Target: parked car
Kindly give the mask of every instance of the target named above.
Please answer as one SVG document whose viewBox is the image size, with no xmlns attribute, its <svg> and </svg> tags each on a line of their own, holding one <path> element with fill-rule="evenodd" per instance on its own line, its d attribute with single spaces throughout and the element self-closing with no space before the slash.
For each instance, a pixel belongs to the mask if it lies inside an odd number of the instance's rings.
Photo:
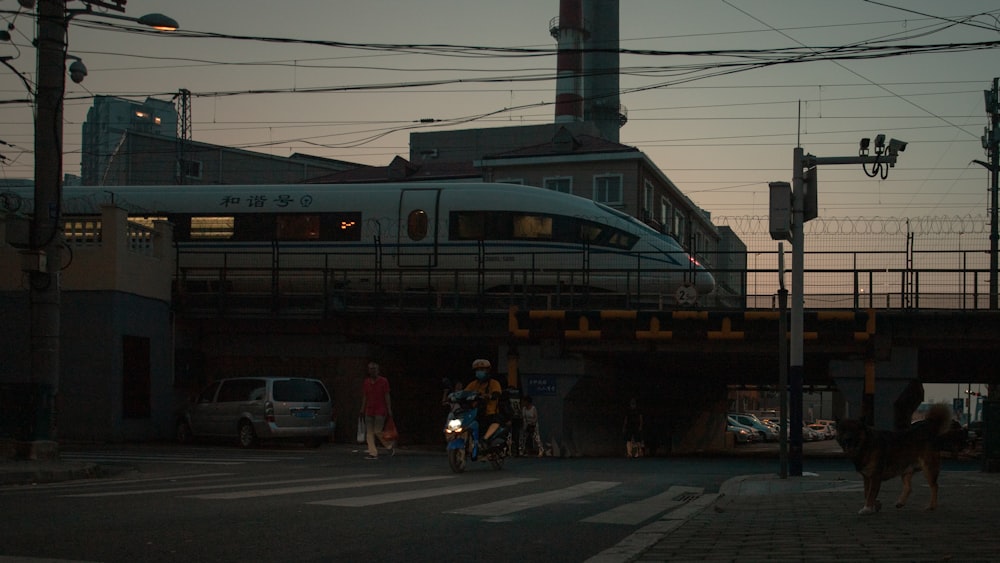
<svg viewBox="0 0 1000 563">
<path fill-rule="evenodd" d="M 818 441 L 824 439 L 823 435 L 818 431 L 810 427 L 810 425 L 803 423 L 803 427 L 802 431 L 803 437 L 803 441 Z"/>
<path fill-rule="evenodd" d="M 728 425 L 747 430 L 750 434 L 753 442 L 760 442 L 764 441 L 764 436 L 763 432 L 753 427 L 743 424 L 738 421 L 730 414 L 727 418 Z"/>
<path fill-rule="evenodd" d="M 823 440 L 833 439 L 835 436 L 835 432 L 831 426 L 827 424 L 817 423 L 813 423 L 808 425 L 808 429 L 809 428 L 817 432 Z"/>
<path fill-rule="evenodd" d="M 733 433 L 736 444 L 745 444 L 755 442 L 753 432 L 749 429 L 729 424 L 727 427 L 727 432 Z"/>
<path fill-rule="evenodd" d="M 206 387 L 178 418 L 176 428 L 176 438 L 182 443 L 198 438 L 235 439 L 239 446 L 246 448 L 253 447 L 260 440 L 284 439 L 305 441 L 308 446 L 316 447 L 330 439 L 334 431 L 333 402 L 324 384 L 320 380 L 294 377 L 247 377 L 222 379 Z"/>
<path fill-rule="evenodd" d="M 733 419 L 738 423 L 756 429 L 761 435 L 763 440 L 769 442 L 778 441 L 779 437 L 778 433 L 769 425 L 762 421 L 753 414 L 745 413 L 730 413 L 729 417 Z"/>
</svg>

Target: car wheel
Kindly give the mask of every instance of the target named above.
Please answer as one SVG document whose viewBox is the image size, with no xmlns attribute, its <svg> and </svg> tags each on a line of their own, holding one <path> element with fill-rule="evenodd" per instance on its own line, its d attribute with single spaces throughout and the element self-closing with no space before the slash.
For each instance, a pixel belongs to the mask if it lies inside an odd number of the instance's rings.
<svg viewBox="0 0 1000 563">
<path fill-rule="evenodd" d="M 250 448 L 255 446 L 257 442 L 257 436 L 250 421 L 244 420 L 240 422 L 238 429 L 238 441 L 241 448 Z"/>
<path fill-rule="evenodd" d="M 192 441 L 193 437 L 191 429 L 188 423 L 182 420 L 178 422 L 176 429 L 176 439 L 179 444 L 187 444 Z"/>
</svg>

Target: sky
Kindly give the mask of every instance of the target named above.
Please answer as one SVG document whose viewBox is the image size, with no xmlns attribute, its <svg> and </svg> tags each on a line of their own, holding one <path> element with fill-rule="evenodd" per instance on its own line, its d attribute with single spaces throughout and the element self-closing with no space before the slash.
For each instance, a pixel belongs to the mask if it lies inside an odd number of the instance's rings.
<svg viewBox="0 0 1000 563">
<path fill-rule="evenodd" d="M 825 167 L 820 172 L 819 215 L 829 217 L 988 217 L 988 171 L 971 161 L 987 159 L 979 141 L 988 122 L 983 95 L 1000 71 L 996 49 L 961 50 L 953 45 L 1000 41 L 1000 6 L 991 1 L 856 0 L 620 0 L 620 21 L 622 88 L 629 121 L 621 130 L 621 143 L 639 148 L 691 199 L 714 216 L 767 216 L 768 182 L 790 179 L 794 146 L 820 157 L 857 156 L 859 139 L 880 133 L 909 142 L 887 179 L 869 178 L 859 165 Z M 395 155 L 408 156 L 409 132 L 547 123 L 554 119 L 555 40 L 548 33 L 548 22 L 559 13 L 559 0 L 468 1 L 324 0 L 128 0 L 127 16 L 164 13 L 179 21 L 182 33 L 153 35 L 122 28 L 131 24 L 94 15 L 76 15 L 69 30 L 69 54 L 83 58 L 90 72 L 81 85 L 67 81 L 65 112 L 65 172 L 79 174 L 80 129 L 95 95 L 169 99 L 183 88 L 192 91 L 193 139 L 280 155 L 303 153 L 372 165 L 386 165 Z M 32 113 L 26 88 L 12 68 L 30 81 L 34 79 L 33 18 L 13 0 L 0 0 L 0 14 L 11 29 L 12 41 L 0 49 L 10 67 L 0 67 L 0 178 L 29 178 L 33 176 Z M 859 45 L 904 48 L 906 55 L 860 60 L 777 61 L 812 56 L 829 48 Z M 768 56 L 770 64 L 749 69 L 752 60 L 731 55 L 737 48 Z M 942 52 L 913 54 L 913 48 L 952 44 Z M 387 46 L 430 45 L 465 47 L 404 50 Z M 536 50 L 536 57 L 511 57 L 511 48 Z"/>
</svg>

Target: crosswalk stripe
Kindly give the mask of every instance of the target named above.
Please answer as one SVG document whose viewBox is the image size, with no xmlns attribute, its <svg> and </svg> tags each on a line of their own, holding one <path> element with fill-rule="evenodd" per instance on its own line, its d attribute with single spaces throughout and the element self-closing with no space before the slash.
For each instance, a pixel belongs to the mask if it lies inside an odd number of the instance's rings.
<svg viewBox="0 0 1000 563">
<path fill-rule="evenodd" d="M 76 498 L 83 497 L 105 497 L 180 492 L 185 492 L 210 489 L 222 489 L 248 487 L 256 487 L 278 485 L 335 480 L 349 478 L 370 477 L 370 474 L 360 474 L 334 477 L 330 477 L 262 482 L 249 482 L 230 484 L 222 484 L 180 487 L 132 490 L 122 490 L 64 495 L 63 496 Z"/>
<path fill-rule="evenodd" d="M 471 483 L 454 486 L 389 493 L 375 495 L 327 500 L 310 502 L 309 504 L 349 507 L 360 507 L 454 494 L 463 493 L 516 485 L 536 480 L 532 478 L 509 478 L 478 483 Z"/>
<path fill-rule="evenodd" d="M 227 493 L 218 493 L 198 495 L 192 495 L 188 498 L 219 500 L 230 500 L 271 496 L 352 488 L 408 483 L 413 483 L 452 478 L 452 476 L 431 476 L 425 477 L 377 479 L 362 480 L 323 485 L 292 487 L 262 490 L 258 489 L 247 491 Z"/>
<path fill-rule="evenodd" d="M 631 525 L 637 525 L 659 514 L 680 506 L 687 501 L 675 500 L 679 495 L 690 494 L 702 494 L 703 488 L 676 486 L 670 486 L 668 490 L 660 494 L 620 506 L 584 519 L 583 522 Z"/>
<path fill-rule="evenodd" d="M 206 458 L 193 456 L 140 454 L 109 454 L 87 453 L 66 453 L 60 455 L 64 459 L 69 460 L 114 463 L 115 462 L 147 462 L 185 464 L 216 465 L 237 465 L 247 463 L 270 463 L 282 461 L 292 461 L 305 459 L 301 457 L 284 457 L 280 458 L 266 457 L 246 457 Z"/>
<path fill-rule="evenodd" d="M 496 502 L 473 506 L 446 512 L 450 513 L 481 516 L 500 516 L 544 505 L 576 498 L 608 489 L 620 485 L 620 482 L 597 481 L 591 481 L 569 487 L 537 494 L 523 496 Z"/>
</svg>

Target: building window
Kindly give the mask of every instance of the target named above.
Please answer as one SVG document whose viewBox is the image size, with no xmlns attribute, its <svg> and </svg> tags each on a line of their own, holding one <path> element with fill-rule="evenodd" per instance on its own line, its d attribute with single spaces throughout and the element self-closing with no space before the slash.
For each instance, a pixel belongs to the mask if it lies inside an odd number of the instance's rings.
<svg viewBox="0 0 1000 563">
<path fill-rule="evenodd" d="M 608 205 L 615 205 L 620 206 L 623 204 L 622 183 L 622 175 L 604 175 L 594 177 L 594 183 L 593 200 Z"/>
<path fill-rule="evenodd" d="M 552 178 L 543 178 L 543 187 L 561 193 L 572 194 L 572 177 L 552 177 Z"/>
<path fill-rule="evenodd" d="M 644 186 L 643 200 L 642 217 L 644 221 L 649 222 L 654 221 L 654 211 L 653 207 L 654 197 L 654 188 L 652 183 L 648 181 L 645 181 Z"/>
<path fill-rule="evenodd" d="M 676 239 L 683 245 L 685 245 L 685 225 L 684 216 L 679 212 L 675 212 L 674 217 L 674 228 L 673 233 Z"/>
<path fill-rule="evenodd" d="M 177 162 L 182 176 L 187 178 L 198 179 L 202 179 L 202 162 L 192 160 L 182 159 Z"/>
<path fill-rule="evenodd" d="M 670 228 L 671 207 L 666 197 L 661 197 L 660 202 L 659 221 L 661 225 L 661 231 L 669 234 Z"/>
</svg>

